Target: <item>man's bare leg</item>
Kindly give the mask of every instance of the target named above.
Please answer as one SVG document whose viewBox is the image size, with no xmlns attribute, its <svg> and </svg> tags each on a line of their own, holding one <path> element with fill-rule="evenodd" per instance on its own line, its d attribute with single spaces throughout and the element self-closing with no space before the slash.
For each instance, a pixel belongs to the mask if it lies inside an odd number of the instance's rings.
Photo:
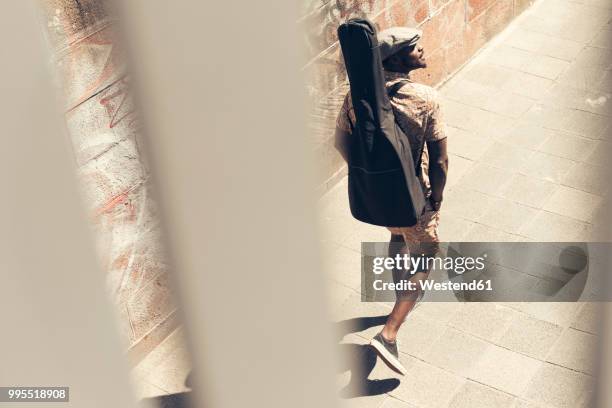
<svg viewBox="0 0 612 408">
<path fill-rule="evenodd" d="M 416 291 L 397 300 L 392 310 L 382 331 L 382 334 L 385 339 L 391 342 L 395 341 L 399 330 L 408 315 L 416 304 L 418 296 L 418 292 Z M 415 282 L 426 279 L 429 273 L 416 273 L 411 281 Z"/>
<path fill-rule="evenodd" d="M 395 341 L 399 330 L 408 315 L 417 303 L 419 295 L 421 291 L 419 281 L 426 280 L 429 274 L 429 271 L 418 272 L 411 276 L 409 280 L 417 284 L 417 290 L 411 291 L 396 292 L 397 300 L 392 310 L 382 331 L 382 334 L 385 339 L 391 342 Z M 404 241 L 403 237 L 398 235 L 392 235 L 391 239 L 390 246 L 396 246 L 401 243 L 402 245 L 394 250 L 391 247 L 390 250 L 396 253 L 404 254 L 408 254 L 408 247 Z M 406 272 L 398 271 L 394 270 L 393 275 L 394 282 L 398 282 L 403 279 L 406 279 Z M 421 247 L 413 248 L 413 252 L 417 253 L 424 250 L 428 253 L 434 250 L 427 243 Z"/>
</svg>

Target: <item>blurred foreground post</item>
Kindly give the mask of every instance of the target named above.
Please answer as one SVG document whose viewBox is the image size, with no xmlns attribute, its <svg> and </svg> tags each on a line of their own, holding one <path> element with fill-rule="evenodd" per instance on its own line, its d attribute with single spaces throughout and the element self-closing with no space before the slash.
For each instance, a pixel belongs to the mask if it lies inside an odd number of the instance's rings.
<svg viewBox="0 0 612 408">
<path fill-rule="evenodd" d="M 4 57 L 0 69 L 0 99 L 3 129 L 0 134 L 3 142 L 0 151 L 0 183 L 4 192 L 0 204 L 0 320 L 2 324 L 0 342 L 0 386 L 70 386 L 70 406 L 89 408 L 127 407 L 136 406 L 131 395 L 126 362 L 121 349 L 114 315 L 106 291 L 105 279 L 97 264 L 92 239 L 76 187 L 75 170 L 68 140 L 63 127 L 58 100 L 53 95 L 47 62 L 48 56 L 35 2 L 20 0 L 3 1 L 3 14 L 9 16 L 0 27 L 0 49 Z M 0 403 L 4 407 L 35 406 L 32 402 Z"/>
<path fill-rule="evenodd" d="M 218 408 L 233 407 L 333 407 L 332 342 L 327 319 L 323 278 L 315 251 L 313 179 L 304 120 L 303 81 L 301 77 L 296 3 L 282 0 L 263 2 L 211 2 L 151 0 L 131 0 L 118 3 L 123 19 L 124 38 L 128 45 L 138 97 L 143 111 L 147 147 L 167 235 L 186 330 L 194 362 L 194 391 L 202 406 Z"/>
</svg>

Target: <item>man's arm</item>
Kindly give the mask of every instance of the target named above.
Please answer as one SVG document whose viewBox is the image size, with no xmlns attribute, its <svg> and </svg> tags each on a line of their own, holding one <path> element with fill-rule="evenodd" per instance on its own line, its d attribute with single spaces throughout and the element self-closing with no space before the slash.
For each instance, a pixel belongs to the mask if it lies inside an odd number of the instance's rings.
<svg viewBox="0 0 612 408">
<path fill-rule="evenodd" d="M 448 169 L 447 138 L 436 141 L 431 141 L 427 142 L 427 147 L 429 154 L 429 168 L 428 173 L 430 181 L 432 194 L 430 199 L 432 206 L 435 211 L 439 211 L 443 197 L 443 193 L 446 182 Z"/>
<path fill-rule="evenodd" d="M 348 142 L 350 135 L 350 133 L 336 126 L 335 136 L 335 140 L 334 145 L 336 149 L 341 155 L 348 164 Z"/>
</svg>

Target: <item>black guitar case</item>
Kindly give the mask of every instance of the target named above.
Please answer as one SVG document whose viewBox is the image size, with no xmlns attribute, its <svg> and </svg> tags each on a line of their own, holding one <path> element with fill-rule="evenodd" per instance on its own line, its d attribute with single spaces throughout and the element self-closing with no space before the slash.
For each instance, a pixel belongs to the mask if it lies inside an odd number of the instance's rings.
<svg viewBox="0 0 612 408">
<path fill-rule="evenodd" d="M 351 212 L 356 219 L 371 224 L 382 226 L 407 227 L 415 225 L 425 206 L 425 198 L 418 178 L 409 140 L 396 123 L 386 87 L 382 63 L 378 45 L 376 27 L 366 19 L 351 19 L 338 27 L 338 35 L 350 84 L 351 95 L 356 121 L 349 143 L 348 153 L 349 197 Z"/>
</svg>

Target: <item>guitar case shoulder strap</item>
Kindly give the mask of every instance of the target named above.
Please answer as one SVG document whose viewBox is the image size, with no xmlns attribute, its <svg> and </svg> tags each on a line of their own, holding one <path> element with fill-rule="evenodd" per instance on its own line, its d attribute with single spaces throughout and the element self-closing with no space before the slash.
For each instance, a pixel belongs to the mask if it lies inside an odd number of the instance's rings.
<svg viewBox="0 0 612 408">
<path fill-rule="evenodd" d="M 388 92 L 389 99 L 392 99 L 399 92 L 401 88 L 409 82 L 406 80 L 401 80 L 387 88 Z M 424 149 L 425 142 L 425 138 L 423 136 L 421 143 L 419 147 L 419 152 L 417 160 L 415 164 L 417 175 L 420 175 L 421 171 L 422 171 L 421 166 L 422 157 Z M 396 123 L 401 127 L 400 123 L 396 119 Z M 426 123 L 424 127 L 426 129 Z M 404 131 L 405 135 L 407 133 Z"/>
</svg>

